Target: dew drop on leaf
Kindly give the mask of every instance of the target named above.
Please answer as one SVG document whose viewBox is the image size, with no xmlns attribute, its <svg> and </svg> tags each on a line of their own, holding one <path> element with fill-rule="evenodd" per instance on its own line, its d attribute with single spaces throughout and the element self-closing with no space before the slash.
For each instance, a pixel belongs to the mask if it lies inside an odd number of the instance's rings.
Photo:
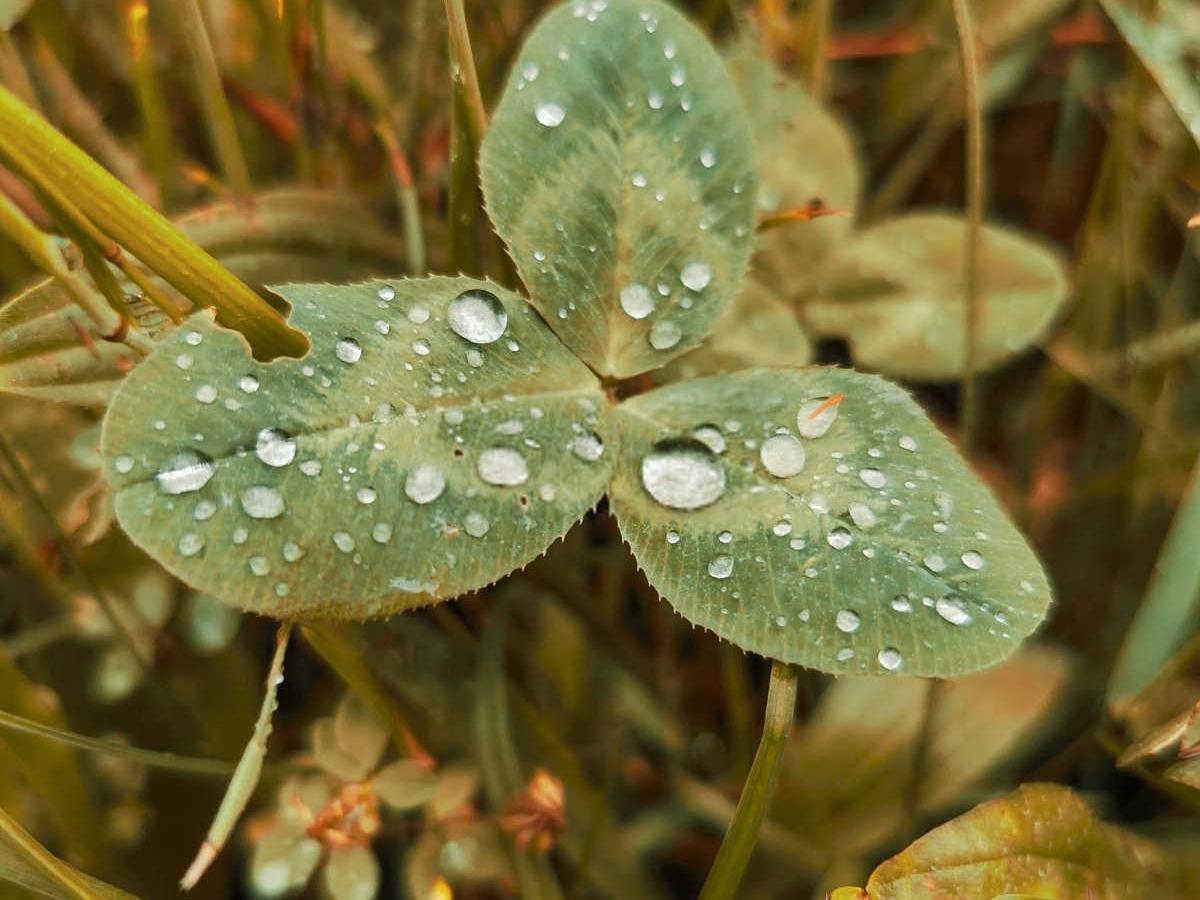
<svg viewBox="0 0 1200 900">
<path fill-rule="evenodd" d="M 861 618 L 857 612 L 849 609 L 840 609 L 835 616 L 835 624 L 838 630 L 848 634 L 856 632 L 859 628 L 861 624 Z"/>
<path fill-rule="evenodd" d="M 528 476 L 528 465 L 524 457 L 517 451 L 510 448 L 497 447 L 486 450 L 481 453 L 477 462 L 477 471 L 481 479 L 490 484 L 498 486 L 515 486 L 526 483 Z"/>
<path fill-rule="evenodd" d="M 707 569 L 709 575 L 716 579 L 722 580 L 728 578 L 732 574 L 734 563 L 733 557 L 726 555 L 721 555 L 709 562 Z"/>
<path fill-rule="evenodd" d="M 794 476 L 803 470 L 805 463 L 805 450 L 800 441 L 791 435 L 774 435 L 765 441 L 760 448 L 760 458 L 763 465 L 770 474 L 778 478 L 784 478 Z"/>
<path fill-rule="evenodd" d="M 624 312 L 632 318 L 637 320 L 644 319 L 654 311 L 654 301 L 650 290 L 643 284 L 636 282 L 623 286 L 619 294 L 620 304 Z"/>
<path fill-rule="evenodd" d="M 448 324 L 457 335 L 474 344 L 487 344 L 495 342 L 503 336 L 508 324 L 508 314 L 498 297 L 491 292 L 479 289 L 472 289 L 461 293 L 450 302 L 446 316 Z"/>
<path fill-rule="evenodd" d="M 537 122 L 545 127 L 556 127 L 562 123 L 565 117 L 565 109 L 559 104 L 552 101 L 543 101 L 536 104 L 534 114 Z"/>
<path fill-rule="evenodd" d="M 335 354 L 339 360 L 347 364 L 354 364 L 358 362 L 362 355 L 362 348 L 358 341 L 353 338 L 347 337 L 343 337 L 336 342 L 335 349 Z"/>
<path fill-rule="evenodd" d="M 361 487 L 356 492 L 356 498 L 359 503 L 365 505 L 373 504 L 377 498 L 377 493 L 373 488 L 367 487 Z"/>
<path fill-rule="evenodd" d="M 250 394 L 257 392 L 260 387 L 260 382 L 255 376 L 247 374 L 240 377 L 238 383 L 239 389 L 245 393 Z"/>
<path fill-rule="evenodd" d="M 899 651 L 891 647 L 885 647 L 878 652 L 877 657 L 880 666 L 888 671 L 896 671 L 902 664 L 902 657 Z"/>
<path fill-rule="evenodd" d="M 199 452 L 189 450 L 177 454 L 166 461 L 156 476 L 156 480 L 161 490 L 166 494 L 175 495 L 196 491 L 205 485 L 214 474 L 215 466 L 211 458 Z"/>
<path fill-rule="evenodd" d="M 957 626 L 971 624 L 972 617 L 965 607 L 961 600 L 953 597 L 942 597 L 937 600 L 935 607 L 936 612 L 946 621 Z"/>
<path fill-rule="evenodd" d="M 699 509 L 716 501 L 724 493 L 726 481 L 723 468 L 716 462 L 710 449 L 701 442 L 692 440 L 669 440 L 658 443 L 642 461 L 641 478 L 644 487 L 654 500 L 666 507 L 685 510 Z"/>
<path fill-rule="evenodd" d="M 490 528 L 490 522 L 485 516 L 478 512 L 472 511 L 465 516 L 463 521 L 464 529 L 468 535 L 476 538 L 480 538 L 486 535 Z"/>
<path fill-rule="evenodd" d="M 296 444 L 290 435 L 280 429 L 266 428 L 259 431 L 256 440 L 256 447 L 255 452 L 258 459 L 269 466 L 278 468 L 287 466 L 294 460 L 296 453 Z"/>
<path fill-rule="evenodd" d="M 852 542 L 852 536 L 847 528 L 839 526 L 831 530 L 827 536 L 827 542 L 829 546 L 835 549 L 844 549 L 850 546 Z"/>
<path fill-rule="evenodd" d="M 701 261 L 694 261 L 686 264 L 681 270 L 680 281 L 684 286 L 693 291 L 701 291 L 708 286 L 712 278 L 712 271 L 708 264 Z"/>
<path fill-rule="evenodd" d="M 596 433 L 588 433 L 574 438 L 571 444 L 572 452 L 581 460 L 592 462 L 599 460 L 604 453 L 604 445 L 602 439 Z"/>
<path fill-rule="evenodd" d="M 344 553 L 349 553 L 353 551 L 356 545 L 352 536 L 348 533 L 344 531 L 339 531 L 332 534 L 331 538 L 335 546 Z"/>
<path fill-rule="evenodd" d="M 715 454 L 719 455 L 725 452 L 727 444 L 723 434 L 717 426 L 710 424 L 703 424 L 692 430 L 691 436 L 705 445 Z"/>
<path fill-rule="evenodd" d="M 191 557 L 196 555 L 204 548 L 205 542 L 203 537 L 193 532 L 189 532 L 182 535 L 179 539 L 177 546 L 179 553 L 186 557 Z"/>
<path fill-rule="evenodd" d="M 869 487 L 877 489 L 883 488 L 887 483 L 887 478 L 880 470 L 872 468 L 864 468 L 859 473 L 861 481 Z"/>
<path fill-rule="evenodd" d="M 800 434 L 806 438 L 815 439 L 824 436 L 837 418 L 840 400 L 833 398 L 820 398 L 808 401 L 801 405 L 797 414 L 797 427 Z"/>
<path fill-rule="evenodd" d="M 274 488 L 267 486 L 257 485 L 246 488 L 241 494 L 241 505 L 246 514 L 256 519 L 273 519 L 278 517 L 284 512 L 284 502 L 280 493 Z"/>
<path fill-rule="evenodd" d="M 964 566 L 972 570 L 978 571 L 982 569 L 984 565 L 984 560 L 981 554 L 976 551 L 966 551 L 961 556 L 961 560 Z"/>
<path fill-rule="evenodd" d="M 130 472 L 134 465 L 134 460 L 132 456 L 126 455 L 120 455 L 114 459 L 113 466 L 116 472 L 120 474 L 126 474 Z"/>
<path fill-rule="evenodd" d="M 682 336 L 681 326 L 670 320 L 659 320 L 651 327 L 648 338 L 650 345 L 657 350 L 667 350 L 678 344 Z"/>
<path fill-rule="evenodd" d="M 858 502 L 853 502 L 848 505 L 848 513 L 854 524 L 861 528 L 865 529 L 873 527 L 877 522 L 877 518 L 869 506 L 864 503 Z"/>
<path fill-rule="evenodd" d="M 212 517 L 217 511 L 217 504 L 210 500 L 203 499 L 198 501 L 193 511 L 193 519 L 196 521 L 206 521 Z"/>
<path fill-rule="evenodd" d="M 373 526 L 371 534 L 373 540 L 378 543 L 385 544 L 390 541 L 393 533 L 393 528 L 389 523 L 379 522 Z"/>
<path fill-rule="evenodd" d="M 443 492 L 445 488 L 445 478 L 440 469 L 430 464 L 422 464 L 411 470 L 406 478 L 404 487 L 405 493 L 410 499 L 419 504 L 427 504 L 437 499 Z"/>
</svg>

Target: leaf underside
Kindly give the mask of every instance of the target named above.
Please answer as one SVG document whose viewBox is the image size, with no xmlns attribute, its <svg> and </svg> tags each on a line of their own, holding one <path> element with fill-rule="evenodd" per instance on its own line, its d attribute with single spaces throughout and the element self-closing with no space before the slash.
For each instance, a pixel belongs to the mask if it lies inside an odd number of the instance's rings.
<svg viewBox="0 0 1200 900">
<path fill-rule="evenodd" d="M 561 6 L 545 16 L 522 48 L 481 150 L 481 177 L 488 211 L 537 307 L 564 342 L 601 375 L 627 377 L 659 366 L 699 343 L 739 285 L 753 240 L 755 184 L 752 141 L 742 104 L 719 56 L 699 30 L 672 8 L 655 0 L 610 0 L 606 4 L 578 2 Z"/>
<path fill-rule="evenodd" d="M 132 539 L 181 579 L 236 606 L 280 617 L 314 614 L 360 619 L 415 607 L 482 587 L 535 558 L 597 502 L 609 477 L 614 451 L 581 455 L 571 450 L 578 439 L 592 450 L 609 442 L 600 417 L 606 401 L 594 376 L 563 347 L 522 299 L 492 283 L 459 277 L 341 285 L 290 285 L 277 290 L 292 306 L 291 323 L 309 336 L 313 348 L 305 358 L 257 363 L 239 336 L 214 325 L 201 313 L 167 336 L 121 387 L 104 422 L 103 452 L 119 520 Z M 508 321 L 500 339 L 484 344 L 469 341 L 448 327 L 450 302 L 469 289 L 491 292 L 502 304 Z M 156 476 L 181 452 L 212 459 L 212 476 L 193 491 L 165 494 Z M 511 485 L 480 477 L 486 451 L 496 450 L 509 461 L 506 469 Z M 278 430 L 260 449 L 262 429 Z"/>
<path fill-rule="evenodd" d="M 823 291 L 803 305 L 805 322 L 819 334 L 847 338 L 856 364 L 898 377 L 920 380 L 950 380 L 962 375 L 966 357 L 965 222 L 960 216 L 941 213 L 915 213 L 886 220 L 853 236 L 838 252 L 823 276 Z M 1045 335 L 1067 297 L 1067 277 L 1058 254 L 1012 229 L 987 224 L 983 230 L 981 265 L 981 316 L 977 347 L 977 369 L 990 369 L 1034 344 Z"/>
<path fill-rule="evenodd" d="M 1176 896 L 1168 864 L 1162 853 L 1149 842 L 1097 819 L 1087 804 L 1070 790 L 1055 784 L 1030 784 L 1002 798 L 984 803 L 930 832 L 876 869 L 866 886 L 869 900 L 929 900 L 1021 894 L 1065 900 L 1086 897 L 1098 900 L 1132 900 Z"/>
<path fill-rule="evenodd" d="M 909 675 L 952 676 L 987 667 L 1007 657 L 1044 618 L 1051 592 L 1037 559 L 991 495 L 906 392 L 876 376 L 832 368 L 813 368 L 801 371 L 755 370 L 671 385 L 628 400 L 615 410 L 623 456 L 609 493 L 624 536 L 652 585 L 687 619 L 750 652 L 839 674 L 891 671 Z M 707 460 L 724 474 L 725 489 L 718 499 L 696 510 L 671 509 L 652 498 L 640 464 L 655 448 L 687 446 L 693 457 L 706 446 L 688 437 L 702 424 L 720 430 L 725 449 Z M 797 413 L 802 403 L 840 396 L 838 415 L 825 435 L 802 441 L 807 459 L 801 472 L 781 479 L 770 474 L 760 460 L 761 444 L 781 431 L 798 432 Z"/>
</svg>

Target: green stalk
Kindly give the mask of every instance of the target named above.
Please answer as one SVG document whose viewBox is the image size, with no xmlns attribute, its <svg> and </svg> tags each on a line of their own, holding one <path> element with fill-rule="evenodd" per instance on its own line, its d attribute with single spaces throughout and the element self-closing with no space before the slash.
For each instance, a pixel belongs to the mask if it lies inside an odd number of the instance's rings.
<svg viewBox="0 0 1200 900">
<path fill-rule="evenodd" d="M 953 8 L 962 61 L 966 126 L 966 200 L 967 222 L 965 256 L 966 327 L 966 349 L 962 385 L 962 429 L 964 446 L 969 454 L 975 445 L 978 423 L 978 337 L 982 313 L 981 282 L 981 245 L 984 210 L 984 132 L 976 33 L 968 0 L 951 0 Z"/>
<path fill-rule="evenodd" d="M 0 833 L 3 837 L 3 844 L 17 851 L 21 859 L 49 883 L 62 891 L 61 896 L 76 898 L 80 900 L 95 900 L 103 895 L 84 880 L 80 873 L 57 858 L 44 847 L 15 819 L 4 810 L 0 808 Z"/>
<path fill-rule="evenodd" d="M 4 88 L 0 87 L 0 157 L 40 189 L 70 196 L 83 215 L 93 223 L 103 224 L 103 231 L 197 305 L 215 307 L 219 322 L 242 333 L 260 356 L 301 355 L 308 349 L 303 337 L 291 329 L 268 303 L 180 233 L 163 217 Z"/>
<path fill-rule="evenodd" d="M 175 183 L 173 172 L 174 152 L 169 121 L 151 51 L 148 23 L 148 7 L 145 0 L 133 0 L 126 9 L 124 19 L 126 41 L 129 49 L 131 77 L 142 123 L 142 147 L 150 169 L 157 184 L 160 198 L 165 205 L 171 197 Z"/>
<path fill-rule="evenodd" d="M 166 7 L 175 10 L 176 20 L 187 45 L 210 139 L 225 178 L 235 195 L 244 202 L 251 194 L 250 178 L 211 42 L 198 0 L 174 0 Z"/>
<path fill-rule="evenodd" d="M 726 900 L 734 897 L 758 840 L 760 828 L 772 800 L 782 765 L 783 754 L 792 731 L 799 673 L 796 667 L 777 661 L 772 661 L 763 732 L 753 763 L 734 814 L 700 895 L 700 900 Z"/>
<path fill-rule="evenodd" d="M 1185 638 L 1194 631 L 1197 608 L 1200 603 L 1200 458 L 1190 475 L 1190 484 L 1178 508 L 1156 563 L 1147 592 L 1121 647 L 1108 688 L 1109 707 L 1118 707 L 1133 697 L 1151 682 Z"/>
<path fill-rule="evenodd" d="M 453 81 L 456 94 L 461 94 L 465 114 L 464 118 L 470 143 L 477 151 L 487 127 L 487 116 L 483 102 L 466 22 L 463 0 L 444 0 L 448 24 Z"/>
</svg>

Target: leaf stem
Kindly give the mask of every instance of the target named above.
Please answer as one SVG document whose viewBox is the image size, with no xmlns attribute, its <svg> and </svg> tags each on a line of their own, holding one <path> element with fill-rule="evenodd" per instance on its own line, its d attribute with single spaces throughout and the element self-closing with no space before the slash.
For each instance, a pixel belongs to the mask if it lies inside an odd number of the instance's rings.
<svg viewBox="0 0 1200 900">
<path fill-rule="evenodd" d="M 262 298 L 181 233 L 164 218 L 10 92 L 0 86 L 0 156 L 36 187 L 51 194 L 69 196 L 84 216 L 93 223 L 103 223 L 105 233 L 197 305 L 216 307 L 219 322 L 241 332 L 258 353 L 265 355 L 302 355 L 308 348 L 303 336 L 288 327 L 280 315 Z"/>
<path fill-rule="evenodd" d="M 904 807 L 909 821 L 915 823 L 920 811 L 921 792 L 927 779 L 930 752 L 933 736 L 933 726 L 941 696 L 942 682 L 936 679 L 927 680 L 921 719 L 914 741 L 910 777 L 904 791 Z"/>
<path fill-rule="evenodd" d="M 772 800 L 782 765 L 783 754 L 792 730 L 798 683 L 798 668 L 778 661 L 772 661 L 762 738 L 734 814 L 700 895 L 700 900 L 726 900 L 734 897 L 758 840 L 760 827 Z"/>
<path fill-rule="evenodd" d="M 465 15 L 463 0 L 444 0 L 448 24 L 452 72 L 456 92 L 462 94 L 465 110 L 465 117 L 468 136 L 472 146 L 477 150 L 487 129 L 487 116 L 482 98 Z"/>
<path fill-rule="evenodd" d="M 245 203 L 251 195 L 250 178 L 211 42 L 198 0 L 176 0 L 166 6 L 174 10 L 178 26 L 183 35 L 193 67 L 197 88 L 204 111 L 204 119 L 209 131 L 209 137 L 225 178 L 235 195 Z"/>
<path fill-rule="evenodd" d="M 173 173 L 174 151 L 168 116 L 155 69 L 154 57 L 150 50 L 150 39 L 148 21 L 149 12 L 146 0 L 131 0 L 124 11 L 124 31 L 130 57 L 130 75 L 142 122 L 142 147 L 150 169 L 157 183 L 161 203 L 166 204 L 170 199 L 176 182 Z"/>
<path fill-rule="evenodd" d="M 399 143 L 392 124 L 382 119 L 376 124 L 376 132 L 388 156 L 399 205 L 408 265 L 411 275 L 420 277 L 426 270 L 425 241 L 420 213 L 419 200 L 413 180 L 412 171 L 407 158 Z"/>
<path fill-rule="evenodd" d="M 62 896 L 78 898 L 82 900 L 96 900 L 101 895 L 81 878 L 79 873 L 53 855 L 42 845 L 15 819 L 7 812 L 0 807 L 0 834 L 3 834 L 5 844 L 18 848 L 39 872 L 50 882 L 57 885 L 63 892 Z"/>
<path fill-rule="evenodd" d="M 984 125 L 980 83 L 977 38 L 969 0 L 951 0 L 962 61 L 966 126 L 966 154 L 965 179 L 967 221 L 965 255 L 966 335 L 965 357 L 962 384 L 962 414 L 963 444 L 969 454 L 973 448 L 977 437 L 978 419 L 978 334 L 982 316 L 981 271 L 982 230 L 985 198 L 984 171 Z"/>
</svg>

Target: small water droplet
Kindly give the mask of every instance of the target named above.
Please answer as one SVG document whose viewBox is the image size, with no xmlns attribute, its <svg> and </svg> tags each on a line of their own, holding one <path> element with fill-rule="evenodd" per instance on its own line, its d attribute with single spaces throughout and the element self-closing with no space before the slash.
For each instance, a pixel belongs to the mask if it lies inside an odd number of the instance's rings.
<svg viewBox="0 0 1200 900">
<path fill-rule="evenodd" d="M 477 368 L 483 366 L 484 358 L 481 352 L 471 347 L 466 354 L 466 359 L 469 365 L 474 368 Z"/>
<path fill-rule="evenodd" d="M 797 414 L 797 428 L 801 436 L 811 439 L 819 438 L 825 435 L 837 418 L 840 405 L 834 398 L 820 398 L 808 401 L 801 405 Z"/>
<path fill-rule="evenodd" d="M 642 188 L 646 187 L 648 183 L 648 179 L 644 173 L 638 172 L 631 177 L 631 182 L 635 187 Z"/>
<path fill-rule="evenodd" d="M 205 485 L 215 473 L 215 465 L 211 458 L 198 452 L 188 450 L 172 456 L 163 465 L 156 477 L 160 489 L 167 494 L 176 495 L 196 491 Z"/>
<path fill-rule="evenodd" d="M 290 563 L 298 561 L 304 555 L 304 551 L 297 543 L 289 541 L 282 546 L 281 553 L 285 561 Z"/>
<path fill-rule="evenodd" d="M 270 571 L 270 565 L 268 560 L 264 557 L 260 555 L 252 556 L 248 561 L 248 566 L 252 574 L 261 577 L 267 575 Z"/>
<path fill-rule="evenodd" d="M 355 548 L 356 544 L 352 536 L 348 533 L 344 531 L 333 532 L 331 538 L 335 546 L 344 553 L 351 553 Z"/>
<path fill-rule="evenodd" d="M 199 403 L 209 404 L 213 403 L 217 397 L 217 390 L 211 385 L 205 384 L 198 387 L 195 393 L 195 398 Z"/>
<path fill-rule="evenodd" d="M 779 478 L 791 477 L 802 471 L 805 465 L 805 450 L 800 441 L 793 435 L 774 435 L 763 442 L 760 450 L 760 460 L 770 474 Z"/>
<path fill-rule="evenodd" d="M 785 520 L 781 520 L 774 525 L 772 529 L 773 533 L 777 536 L 783 537 L 791 533 L 792 529 L 792 523 Z"/>
<path fill-rule="evenodd" d="M 957 626 L 971 624 L 972 617 L 961 600 L 954 597 L 943 597 L 936 600 L 935 611 L 946 621 Z"/>
<path fill-rule="evenodd" d="M 642 461 L 641 474 L 643 486 L 656 501 L 666 507 L 685 510 L 693 510 L 709 505 L 721 497 L 725 489 L 725 474 L 708 447 L 698 441 L 690 440 L 670 440 L 658 443 Z"/>
<path fill-rule="evenodd" d="M 654 349 L 663 350 L 672 348 L 681 340 L 682 332 L 679 326 L 673 321 L 664 319 L 654 323 L 650 330 L 648 337 L 649 343 Z"/>
<path fill-rule="evenodd" d="M 708 286 L 712 278 L 711 268 L 705 263 L 701 261 L 693 261 L 686 264 L 681 270 L 680 281 L 684 286 L 693 291 L 701 291 Z"/>
<path fill-rule="evenodd" d="M 705 424 L 697 427 L 691 432 L 691 436 L 705 445 L 715 454 L 719 455 L 725 452 L 727 446 L 725 438 L 717 426 L 710 424 Z"/>
<path fill-rule="evenodd" d="M 707 567 L 708 574 L 713 578 L 721 580 L 728 578 L 732 573 L 734 565 L 734 561 L 732 557 L 727 555 L 723 555 L 717 557 L 710 561 Z"/>
<path fill-rule="evenodd" d="M 445 478 L 440 469 L 430 464 L 422 464 L 411 470 L 406 478 L 404 489 L 406 494 L 410 499 L 419 504 L 427 504 L 437 499 L 443 492 L 445 488 Z"/>
<path fill-rule="evenodd" d="M 622 288 L 619 295 L 620 304 L 624 312 L 632 318 L 637 320 L 644 319 L 654 311 L 654 301 L 650 290 L 643 284 L 635 282 L 627 285 Z"/>
<path fill-rule="evenodd" d="M 865 504 L 860 502 L 851 502 L 848 507 L 848 512 L 852 521 L 860 528 L 866 529 L 874 526 L 877 522 L 877 518 L 871 508 Z"/>
<path fill-rule="evenodd" d="M 726 530 L 721 532 L 717 536 L 717 540 L 723 544 L 728 544 L 732 542 L 733 538 L 732 532 Z"/>
<path fill-rule="evenodd" d="M 255 376 L 247 374 L 240 377 L 238 381 L 238 388 L 245 393 L 250 394 L 257 392 L 260 387 L 260 382 Z"/>
<path fill-rule="evenodd" d="M 203 337 L 199 332 L 194 331 L 190 331 L 186 333 L 184 340 L 189 346 L 197 346 L 202 343 Z"/>
<path fill-rule="evenodd" d="M 556 127 L 562 123 L 565 117 L 565 109 L 558 103 L 551 101 L 542 101 L 536 104 L 534 112 L 536 121 L 542 126 L 551 128 Z"/>
<path fill-rule="evenodd" d="M 699 158 L 702 165 L 706 168 L 712 168 L 716 162 L 716 154 L 714 149 L 710 147 L 706 147 L 701 152 Z"/>
<path fill-rule="evenodd" d="M 181 353 L 175 357 L 175 365 L 182 370 L 188 370 L 194 365 L 194 359 L 191 354 L 185 353 Z"/>
<path fill-rule="evenodd" d="M 847 528 L 839 526 L 831 530 L 827 536 L 827 542 L 829 546 L 835 549 L 844 549 L 852 544 L 852 536 Z"/>
<path fill-rule="evenodd" d="M 650 108 L 656 110 L 662 109 L 664 102 L 664 96 L 659 92 L 651 92 L 647 97 L 647 103 Z"/>
<path fill-rule="evenodd" d="M 375 321 L 374 326 L 378 333 L 385 336 L 390 334 L 391 326 L 386 320 L 379 319 Z"/>
<path fill-rule="evenodd" d="M 362 355 L 362 348 L 358 341 L 350 337 L 344 337 L 337 341 L 335 347 L 335 354 L 339 360 L 347 364 L 354 364 L 358 362 Z"/>
<path fill-rule="evenodd" d="M 189 532 L 182 535 L 178 541 L 177 548 L 180 554 L 185 557 L 191 557 L 196 555 L 201 552 L 205 545 L 205 538 L 195 533 Z"/>
<path fill-rule="evenodd" d="M 985 561 L 981 554 L 976 551 L 966 551 L 961 556 L 961 560 L 964 566 L 970 569 L 978 571 L 984 567 Z"/>
<path fill-rule="evenodd" d="M 881 667 L 888 671 L 896 671 L 902 664 L 902 657 L 899 651 L 891 647 L 885 647 L 878 652 L 877 657 L 878 662 Z"/>
<path fill-rule="evenodd" d="M 850 648 L 843 648 L 838 650 L 835 656 L 838 661 L 843 662 L 848 661 L 854 657 L 854 651 Z"/>
<path fill-rule="evenodd" d="M 490 522 L 485 516 L 478 512 L 472 511 L 465 516 L 463 521 L 464 529 L 469 535 L 476 538 L 480 538 L 486 535 L 490 528 Z"/>
<path fill-rule="evenodd" d="M 880 470 L 872 468 L 864 468 L 859 473 L 860 479 L 869 487 L 876 489 L 880 489 L 887 485 L 887 478 Z"/>
<path fill-rule="evenodd" d="M 912 608 L 912 603 L 906 596 L 898 595 L 890 601 L 891 608 L 896 612 L 907 613 L 911 612 Z"/>
<path fill-rule="evenodd" d="M 942 556 L 935 554 L 931 554 L 923 557 L 923 564 L 932 572 L 936 574 L 943 572 L 946 568 L 946 562 Z"/>
<path fill-rule="evenodd" d="M 480 455 L 477 462 L 477 471 L 481 479 L 487 483 L 498 486 L 515 486 L 526 483 L 528 476 L 528 465 L 524 457 L 517 451 L 510 448 L 498 447 L 485 450 Z"/>
<path fill-rule="evenodd" d="M 378 522 L 373 526 L 371 534 L 373 540 L 380 544 L 386 544 L 391 540 L 393 533 L 393 528 L 389 523 L 383 522 Z"/>
<path fill-rule="evenodd" d="M 406 315 L 410 322 L 417 324 L 423 324 L 427 322 L 431 315 L 429 309 L 422 305 L 416 304 L 409 309 Z"/>
<path fill-rule="evenodd" d="M 667 532 L 666 537 L 667 543 L 673 545 L 678 544 L 680 540 L 680 536 L 678 532 L 672 530 Z"/>
<path fill-rule="evenodd" d="M 499 298 L 491 292 L 479 289 L 472 289 L 459 294 L 450 302 L 447 312 L 447 322 L 456 334 L 472 343 L 482 345 L 495 342 L 503 336 L 508 324 L 508 313 Z"/>
<path fill-rule="evenodd" d="M 299 468 L 302 473 L 309 477 L 314 477 L 320 474 L 322 470 L 322 465 L 320 461 L 316 460 L 306 460 L 300 463 Z"/>
<path fill-rule="evenodd" d="M 592 462 L 600 460 L 605 448 L 602 439 L 594 432 L 577 436 L 572 440 L 571 447 L 573 453 L 582 460 Z"/>
<path fill-rule="evenodd" d="M 917 448 L 917 444 L 914 438 L 906 435 L 900 437 L 897 444 L 903 449 L 907 451 L 915 451 Z"/>
<path fill-rule="evenodd" d="M 429 355 L 430 351 L 430 346 L 428 342 L 423 339 L 418 339 L 411 344 L 412 348 L 414 352 L 421 356 Z"/>
<path fill-rule="evenodd" d="M 372 487 L 361 487 L 356 492 L 356 498 L 359 503 L 365 505 L 373 504 L 377 498 L 377 493 Z"/>
<path fill-rule="evenodd" d="M 242 491 L 240 499 L 243 510 L 250 516 L 257 519 L 275 519 L 284 512 L 284 502 L 282 496 L 275 488 L 261 485 L 249 487 Z"/>
<path fill-rule="evenodd" d="M 269 466 L 278 468 L 287 466 L 294 460 L 296 453 L 296 444 L 290 435 L 281 430 L 272 428 L 264 428 L 257 433 L 255 453 L 258 459 Z"/>
<path fill-rule="evenodd" d="M 856 632 L 859 628 L 861 624 L 861 618 L 858 613 L 850 609 L 840 609 L 835 616 L 835 624 L 838 630 L 848 634 Z"/>
<path fill-rule="evenodd" d="M 122 455 L 115 457 L 114 464 L 114 470 L 120 474 L 128 474 L 132 469 L 134 465 L 134 460 L 132 456 L 126 455 Z"/>
</svg>

